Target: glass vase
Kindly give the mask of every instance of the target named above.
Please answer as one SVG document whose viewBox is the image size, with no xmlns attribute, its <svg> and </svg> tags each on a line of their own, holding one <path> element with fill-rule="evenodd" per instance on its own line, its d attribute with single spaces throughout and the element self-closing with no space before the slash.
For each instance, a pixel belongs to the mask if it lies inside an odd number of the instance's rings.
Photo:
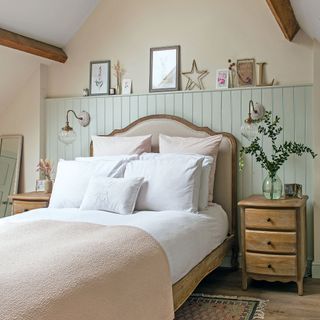
<svg viewBox="0 0 320 320">
<path fill-rule="evenodd" d="M 274 200 L 276 199 L 280 199 L 282 195 L 282 182 L 279 177 L 275 174 L 276 175 L 270 175 L 270 173 L 269 173 L 263 182 L 262 190 L 265 197 L 265 198 Z"/>
<path fill-rule="evenodd" d="M 50 193 L 52 192 L 53 184 L 52 180 L 48 179 L 45 179 L 44 185 L 44 189 L 45 193 Z"/>
</svg>

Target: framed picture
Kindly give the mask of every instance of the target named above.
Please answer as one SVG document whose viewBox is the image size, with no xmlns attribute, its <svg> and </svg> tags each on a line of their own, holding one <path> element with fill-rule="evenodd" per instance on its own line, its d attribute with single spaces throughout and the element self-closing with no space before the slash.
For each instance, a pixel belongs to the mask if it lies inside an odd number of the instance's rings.
<svg viewBox="0 0 320 320">
<path fill-rule="evenodd" d="M 288 198 L 293 198 L 291 197 L 298 198 L 302 198 L 302 185 L 300 184 L 286 184 L 284 185 L 285 189 L 285 196 Z"/>
<path fill-rule="evenodd" d="M 107 61 L 96 61 L 90 62 L 90 95 L 104 95 L 109 94 L 110 86 L 110 68 L 111 70 L 110 64 L 111 66 L 110 60 L 105 60 Z"/>
<path fill-rule="evenodd" d="M 229 69 L 218 69 L 216 72 L 216 89 L 225 89 L 229 87 Z"/>
<path fill-rule="evenodd" d="M 122 94 L 126 95 L 131 94 L 132 80 L 130 79 L 123 79 L 122 84 L 122 91 L 121 89 Z"/>
<path fill-rule="evenodd" d="M 240 59 L 242 60 L 237 60 L 237 73 L 239 86 L 254 86 L 255 84 L 255 59 Z"/>
<path fill-rule="evenodd" d="M 36 182 L 36 191 L 39 192 L 44 192 L 45 190 L 45 180 L 37 179 Z"/>
<path fill-rule="evenodd" d="M 180 46 L 167 46 L 169 47 L 150 48 L 150 63 L 149 86 L 149 92 L 171 91 L 175 91 L 180 90 Z"/>
</svg>

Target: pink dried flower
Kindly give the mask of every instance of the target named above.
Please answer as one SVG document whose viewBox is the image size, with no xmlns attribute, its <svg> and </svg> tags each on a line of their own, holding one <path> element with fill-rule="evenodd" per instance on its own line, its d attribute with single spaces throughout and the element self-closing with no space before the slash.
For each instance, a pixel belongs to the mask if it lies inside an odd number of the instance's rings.
<svg viewBox="0 0 320 320">
<path fill-rule="evenodd" d="M 35 171 L 41 172 L 47 179 L 51 180 L 51 175 L 53 172 L 53 166 L 50 160 L 46 159 L 40 159 L 39 164 L 37 166 L 37 170 Z"/>
</svg>

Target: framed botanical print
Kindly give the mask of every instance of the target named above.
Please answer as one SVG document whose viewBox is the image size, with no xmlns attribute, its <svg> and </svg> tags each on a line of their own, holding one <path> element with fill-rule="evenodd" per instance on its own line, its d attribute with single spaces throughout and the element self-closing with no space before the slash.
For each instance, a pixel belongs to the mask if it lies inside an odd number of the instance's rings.
<svg viewBox="0 0 320 320">
<path fill-rule="evenodd" d="M 170 46 L 166 47 L 150 48 L 150 63 L 149 86 L 149 91 L 152 92 L 171 91 L 175 91 L 180 90 L 180 46 Z"/>
<path fill-rule="evenodd" d="M 110 60 L 105 60 L 107 61 L 96 61 L 90 62 L 90 95 L 104 95 L 109 94 L 110 90 L 110 71 L 111 65 Z"/>
<path fill-rule="evenodd" d="M 255 59 L 240 59 L 242 60 L 237 60 L 237 70 L 238 82 L 240 87 L 245 86 L 254 86 L 255 84 Z"/>
<path fill-rule="evenodd" d="M 121 91 L 123 95 L 126 95 L 131 94 L 132 86 L 132 80 L 130 79 L 123 79 L 122 82 L 122 87 Z"/>
</svg>

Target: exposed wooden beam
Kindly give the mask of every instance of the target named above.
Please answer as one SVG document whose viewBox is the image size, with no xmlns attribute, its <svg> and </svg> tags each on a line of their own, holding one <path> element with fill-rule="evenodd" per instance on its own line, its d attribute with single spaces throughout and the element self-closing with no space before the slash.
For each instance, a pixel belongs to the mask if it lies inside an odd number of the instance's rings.
<svg viewBox="0 0 320 320">
<path fill-rule="evenodd" d="M 290 0 L 266 0 L 272 12 L 282 31 L 286 38 L 290 41 L 292 41 L 297 32 L 299 31 L 300 27 L 295 17 L 295 15 L 293 9 L 291 5 Z"/>
<path fill-rule="evenodd" d="M 26 37 L 10 31 L 0 28 L 0 45 L 12 48 L 45 58 L 63 63 L 67 60 L 67 56 L 63 50 L 55 46 Z"/>
</svg>

